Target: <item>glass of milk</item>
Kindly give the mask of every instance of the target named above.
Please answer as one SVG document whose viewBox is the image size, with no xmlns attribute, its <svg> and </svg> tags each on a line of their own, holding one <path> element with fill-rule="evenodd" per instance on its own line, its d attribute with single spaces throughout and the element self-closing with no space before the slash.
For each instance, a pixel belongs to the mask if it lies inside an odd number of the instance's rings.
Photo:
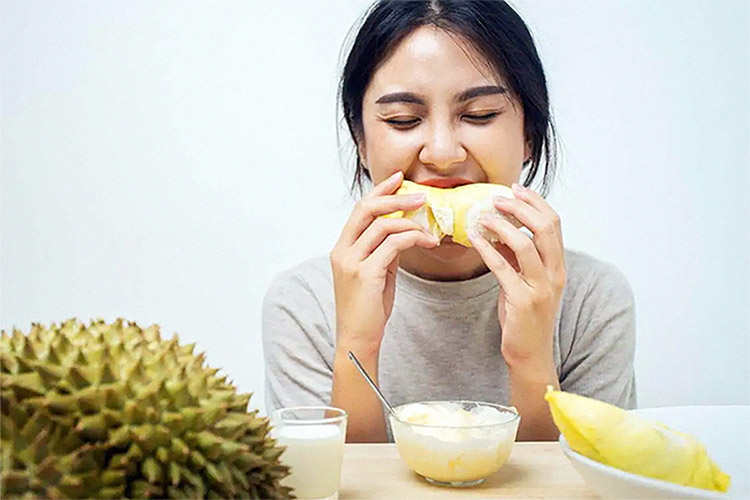
<svg viewBox="0 0 750 500">
<path fill-rule="evenodd" d="M 292 487 L 297 498 L 304 500 L 337 500 L 340 485 L 341 467 L 346 433 L 347 413 L 339 408 L 306 406 L 302 407 L 284 408 L 273 412 L 271 421 L 273 425 L 272 436 L 286 449 L 281 456 L 280 461 L 290 467 L 292 473 L 283 481 L 284 485 Z"/>
</svg>

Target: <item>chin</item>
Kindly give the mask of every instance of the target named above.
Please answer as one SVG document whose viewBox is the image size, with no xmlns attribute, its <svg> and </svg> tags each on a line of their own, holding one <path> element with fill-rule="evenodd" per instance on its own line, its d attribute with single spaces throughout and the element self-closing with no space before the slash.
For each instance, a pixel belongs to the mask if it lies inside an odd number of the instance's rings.
<svg viewBox="0 0 750 500">
<path fill-rule="evenodd" d="M 438 260 L 447 262 L 456 260 L 469 254 L 473 249 L 464 246 L 454 242 L 449 236 L 445 236 L 437 247 L 427 250 L 430 254 L 430 255 Z"/>
</svg>

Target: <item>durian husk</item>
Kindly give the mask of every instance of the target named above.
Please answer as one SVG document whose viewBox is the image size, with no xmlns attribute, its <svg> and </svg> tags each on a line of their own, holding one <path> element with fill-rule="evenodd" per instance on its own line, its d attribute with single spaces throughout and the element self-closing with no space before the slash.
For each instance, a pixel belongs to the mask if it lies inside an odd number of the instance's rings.
<svg viewBox="0 0 750 500">
<path fill-rule="evenodd" d="M 550 385 L 545 394 L 554 422 L 567 441 L 571 449 L 595 461 L 629 472 L 682 485 L 716 491 L 726 492 L 731 480 L 708 455 L 706 449 L 694 436 L 676 431 L 659 422 L 646 420 L 613 405 L 587 397 L 562 391 L 554 391 Z"/>
<path fill-rule="evenodd" d="M 494 215 L 504 217 L 517 227 L 521 227 L 521 223 L 513 216 L 499 213 L 495 208 L 492 199 L 496 196 L 513 198 L 513 191 L 508 187 L 500 184 L 478 183 L 464 185 L 453 188 L 438 188 L 404 180 L 395 194 L 399 195 L 425 193 L 426 203 L 415 211 L 396 211 L 384 217 L 408 218 L 418 223 L 439 239 L 449 235 L 453 241 L 466 247 L 472 247 L 468 234 L 473 229 L 492 241 L 497 238 L 477 222 L 478 218 L 483 215 Z"/>
<path fill-rule="evenodd" d="M 0 340 L 1 413 L 0 498 L 290 498 L 290 490 L 279 483 L 290 471 L 278 460 L 283 450 L 269 434 L 269 420 L 259 417 L 256 411 L 246 411 L 251 394 L 238 394 L 232 383 L 204 363 L 204 354 L 194 354 L 194 345 L 181 345 L 176 334 L 169 341 L 161 339 L 159 327 L 154 325 L 144 329 L 120 319 L 109 325 L 100 319 L 86 326 L 73 319 L 49 328 L 35 323 L 27 336 L 15 328 L 10 335 L 3 331 Z"/>
</svg>

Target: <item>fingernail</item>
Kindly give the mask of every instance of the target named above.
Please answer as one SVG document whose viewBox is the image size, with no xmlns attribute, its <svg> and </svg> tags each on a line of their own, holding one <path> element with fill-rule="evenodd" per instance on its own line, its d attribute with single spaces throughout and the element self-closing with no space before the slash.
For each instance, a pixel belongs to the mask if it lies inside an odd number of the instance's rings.
<svg viewBox="0 0 750 500">
<path fill-rule="evenodd" d="M 415 194 L 411 194 L 407 195 L 409 201 L 419 202 L 423 202 L 426 201 L 426 195 L 423 193 L 413 193 Z"/>
<path fill-rule="evenodd" d="M 512 189 L 516 191 L 522 192 L 528 190 L 525 187 L 517 183 L 513 183 L 512 185 Z"/>
<path fill-rule="evenodd" d="M 507 200 L 508 202 L 508 198 L 503 196 L 494 196 L 493 199 L 494 203 L 499 204 L 504 204 Z"/>
<path fill-rule="evenodd" d="M 390 178 L 390 179 L 394 179 L 403 176 L 403 172 L 399 170 L 400 171 L 395 172 Z"/>
</svg>

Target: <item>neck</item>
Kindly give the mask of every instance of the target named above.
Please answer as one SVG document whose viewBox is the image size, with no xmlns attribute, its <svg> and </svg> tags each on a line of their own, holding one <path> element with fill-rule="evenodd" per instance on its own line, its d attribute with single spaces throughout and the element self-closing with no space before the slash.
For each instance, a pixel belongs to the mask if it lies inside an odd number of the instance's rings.
<svg viewBox="0 0 750 500">
<path fill-rule="evenodd" d="M 441 245 L 434 249 L 425 249 L 418 247 L 414 247 L 401 253 L 399 259 L 399 266 L 406 271 L 424 279 L 436 281 L 461 281 L 481 276 L 489 271 L 479 255 L 474 249 L 463 247 L 454 243 L 444 241 Z"/>
</svg>

